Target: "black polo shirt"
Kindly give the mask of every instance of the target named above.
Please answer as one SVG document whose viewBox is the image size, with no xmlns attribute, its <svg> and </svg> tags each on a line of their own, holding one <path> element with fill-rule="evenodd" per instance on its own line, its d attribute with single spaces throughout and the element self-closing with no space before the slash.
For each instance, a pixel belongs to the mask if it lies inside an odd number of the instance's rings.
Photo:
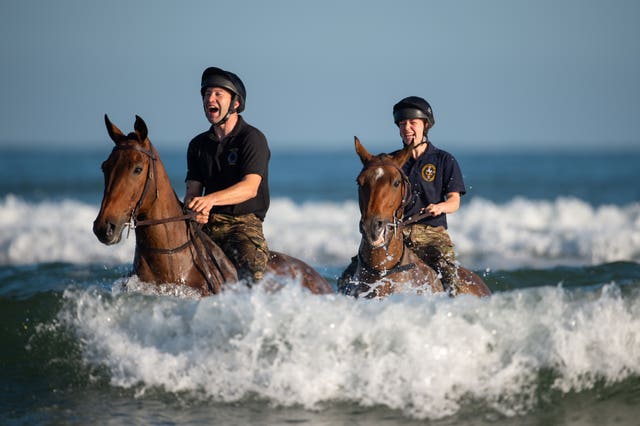
<svg viewBox="0 0 640 426">
<path fill-rule="evenodd" d="M 187 174 L 186 179 L 203 183 L 205 195 L 227 188 L 241 181 L 246 174 L 259 174 L 262 178 L 256 197 L 239 204 L 224 206 L 214 206 L 211 212 L 237 216 L 253 213 L 263 221 L 270 203 L 268 181 L 268 163 L 270 159 L 270 152 L 266 138 L 262 132 L 245 122 L 243 118 L 239 115 L 237 124 L 229 135 L 222 140 L 218 140 L 213 130 L 213 125 L 208 131 L 198 135 L 190 141 L 187 154 Z"/>
<path fill-rule="evenodd" d="M 430 204 L 440 203 L 446 200 L 446 194 L 452 192 L 459 192 L 462 196 L 466 191 L 461 170 L 455 158 L 449 153 L 439 149 L 429 142 L 426 151 L 417 159 L 410 157 L 403 167 L 405 173 L 411 183 L 413 195 L 410 202 L 405 209 L 405 218 L 409 218 L 418 214 Z M 435 217 L 427 217 L 418 222 L 430 226 L 442 226 L 447 228 L 446 213 Z"/>
</svg>

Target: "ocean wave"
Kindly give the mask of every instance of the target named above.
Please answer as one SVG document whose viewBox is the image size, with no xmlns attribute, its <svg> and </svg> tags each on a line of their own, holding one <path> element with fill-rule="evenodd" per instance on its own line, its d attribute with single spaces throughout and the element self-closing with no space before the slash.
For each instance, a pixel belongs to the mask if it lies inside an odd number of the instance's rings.
<svg viewBox="0 0 640 426">
<path fill-rule="evenodd" d="M 632 203 L 625 205 L 603 205 L 595 207 L 579 199 L 571 197 L 559 197 L 554 200 L 533 200 L 518 197 L 508 202 L 499 204 L 479 198 L 474 198 L 449 219 L 450 234 L 460 255 L 487 257 L 487 266 L 494 269 L 500 268 L 552 266 L 560 264 L 596 265 L 601 263 L 628 260 L 636 262 L 640 260 L 640 203 Z"/>
<path fill-rule="evenodd" d="M 583 264 L 590 265 L 621 260 L 640 261 L 640 203 L 632 203 L 624 206 L 604 205 L 596 207 L 576 198 L 561 197 L 550 201 L 519 198 L 501 204 L 475 197 L 449 218 L 449 229 L 461 263 L 474 269 L 491 269 L 548 266 L 564 264 Z M 0 265 L 16 265 L 49 262 L 94 263 L 109 265 L 131 263 L 136 240 L 133 234 L 118 245 L 108 247 L 99 243 L 92 232 L 92 224 L 98 212 L 98 207 L 74 200 L 31 202 L 9 194 L 0 201 Z M 264 227 L 266 237 L 272 249 L 295 255 L 315 266 L 344 266 L 356 252 L 360 239 L 358 229 L 359 211 L 357 201 L 296 203 L 286 198 L 273 199 Z"/>
<path fill-rule="evenodd" d="M 555 395 L 587 391 L 603 385 L 608 386 L 640 376 L 640 294 L 635 287 L 624 295 L 617 285 L 606 285 L 595 291 L 571 291 L 558 287 L 540 287 L 495 294 L 486 299 L 464 296 L 457 298 L 397 295 L 382 301 L 356 300 L 341 296 L 315 296 L 291 284 L 277 294 L 266 294 L 263 290 L 226 292 L 214 298 L 197 299 L 114 292 L 110 294 L 96 289 L 70 289 L 64 292 L 62 308 L 53 322 L 38 325 L 39 335 L 55 334 L 67 329 L 77 340 L 83 362 L 93 370 L 107 371 L 111 386 L 133 390 L 138 397 L 156 389 L 205 401 L 236 402 L 257 397 L 279 406 L 299 405 L 316 411 L 333 402 L 347 402 L 365 406 L 385 406 L 419 419 L 451 416 L 476 403 L 509 416 L 530 412 Z"/>
</svg>

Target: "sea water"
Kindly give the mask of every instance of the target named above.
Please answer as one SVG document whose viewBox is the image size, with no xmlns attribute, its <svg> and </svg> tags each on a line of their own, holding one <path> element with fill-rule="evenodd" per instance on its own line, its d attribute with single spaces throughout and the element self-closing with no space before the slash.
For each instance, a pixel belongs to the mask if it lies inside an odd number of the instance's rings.
<svg viewBox="0 0 640 426">
<path fill-rule="evenodd" d="M 490 298 L 396 295 L 382 301 L 358 300 L 339 295 L 312 296 L 290 282 L 277 294 L 237 289 L 203 300 L 172 286 L 151 287 L 128 275 L 135 244 L 133 235 L 116 246 L 102 246 L 90 231 L 103 193 L 100 163 L 108 156 L 108 145 L 104 151 L 0 151 L 0 310 L 1 374 L 0 423 L 7 424 L 420 424 L 428 420 L 431 424 L 636 424 L 640 409 L 640 192 L 639 153 L 454 153 L 461 164 L 467 188 L 460 210 L 449 217 L 450 232 L 461 263 L 481 274 L 494 293 Z M 320 271 L 332 284 L 356 251 L 360 239 L 355 178 L 361 165 L 353 152 L 274 152 L 271 163 L 272 204 L 263 228 L 271 248 L 300 257 Z M 184 191 L 184 152 L 160 151 L 178 195 Z"/>
</svg>

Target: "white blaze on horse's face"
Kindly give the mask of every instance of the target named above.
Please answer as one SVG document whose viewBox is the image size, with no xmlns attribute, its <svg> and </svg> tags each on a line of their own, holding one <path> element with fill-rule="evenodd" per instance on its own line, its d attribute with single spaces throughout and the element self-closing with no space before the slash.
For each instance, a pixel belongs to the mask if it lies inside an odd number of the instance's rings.
<svg viewBox="0 0 640 426">
<path fill-rule="evenodd" d="M 384 170 L 382 167 L 377 167 L 374 173 L 374 177 L 376 181 L 384 176 Z"/>
</svg>

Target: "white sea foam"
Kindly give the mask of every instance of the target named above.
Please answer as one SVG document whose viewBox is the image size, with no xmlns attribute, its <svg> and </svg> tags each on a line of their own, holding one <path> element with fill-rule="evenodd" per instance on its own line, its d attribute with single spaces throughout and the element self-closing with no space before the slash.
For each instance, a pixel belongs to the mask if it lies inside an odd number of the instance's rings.
<svg viewBox="0 0 640 426">
<path fill-rule="evenodd" d="M 615 284 L 591 293 L 570 293 L 560 287 L 545 287 L 499 293 L 485 300 L 465 295 L 457 298 L 396 295 L 382 301 L 358 300 L 341 296 L 313 296 L 292 282 L 279 293 L 269 295 L 260 290 L 228 292 L 216 297 L 197 299 L 115 293 L 108 296 L 98 290 L 66 290 L 65 302 L 56 323 L 72 331 L 82 346 L 82 356 L 89 365 L 107 367 L 112 385 L 134 390 L 140 395 L 153 388 L 209 400 L 228 402 L 256 396 L 283 407 L 295 404 L 321 411 L 324 404 L 340 401 L 354 402 L 363 406 L 385 405 L 417 418 L 439 418 L 457 413 L 466 401 L 478 401 L 507 415 L 527 412 L 541 403 L 539 393 L 580 391 L 593 388 L 599 382 L 614 383 L 640 373 L 640 294 L 622 297 Z M 554 383 L 539 378 L 544 372 L 553 371 Z"/>
<path fill-rule="evenodd" d="M 634 203 L 623 206 L 606 205 L 594 207 L 579 199 L 567 197 L 561 197 L 551 201 L 533 200 L 518 198 L 504 204 L 498 204 L 479 198 L 474 199 L 449 218 L 450 232 L 458 252 L 462 255 L 483 257 L 487 259 L 486 266 L 491 268 L 533 266 L 547 266 L 561 264 L 595 264 L 623 260 L 640 261 L 640 203 Z"/>
<path fill-rule="evenodd" d="M 576 198 L 561 198 L 551 201 L 538 201 L 519 198 L 500 204 L 475 197 L 456 213 L 449 216 L 450 232 L 462 263 L 474 269 L 490 269 L 544 266 L 563 264 L 596 264 L 620 260 L 640 261 L 640 202 L 623 206 L 606 206 L 594 207 Z M 116 246 L 103 246 L 94 236 L 91 228 L 99 207 L 72 200 L 56 202 L 28 202 L 14 196 L 6 196 L 0 203 L 0 264 L 25 264 L 49 262 L 121 264 L 131 262 L 135 243 L 133 235 Z M 359 210 L 356 202 L 308 202 L 300 204 L 281 198 L 273 201 L 264 226 L 270 248 L 299 257 L 315 266 L 345 265 L 356 252 L 360 239 L 358 230 Z"/>
<path fill-rule="evenodd" d="M 34 203 L 25 201 L 15 196 L 10 195 L 0 202 L 0 264 L 26 264 L 46 262 L 93 263 L 117 264 L 131 262 L 135 245 L 134 236 L 117 246 L 109 247 L 102 245 L 92 233 L 93 222 L 98 212 L 98 207 L 71 200 L 56 202 L 49 201 Z"/>
</svg>

